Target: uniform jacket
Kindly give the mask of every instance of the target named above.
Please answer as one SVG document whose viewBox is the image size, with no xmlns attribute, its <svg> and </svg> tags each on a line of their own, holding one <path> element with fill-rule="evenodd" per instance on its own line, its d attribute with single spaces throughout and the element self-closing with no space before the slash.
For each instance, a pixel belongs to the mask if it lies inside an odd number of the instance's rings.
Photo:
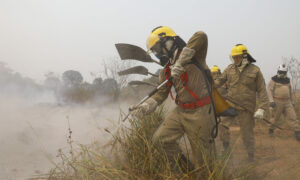
<svg viewBox="0 0 300 180">
<path fill-rule="evenodd" d="M 274 98 L 285 99 L 289 99 L 292 103 L 293 105 L 293 101 L 292 90 L 291 85 L 289 81 L 287 83 L 283 83 L 277 82 L 272 79 L 271 79 L 268 85 L 267 91 L 270 102 L 274 102 Z"/>
<path fill-rule="evenodd" d="M 251 113 L 255 111 L 256 103 L 256 98 L 258 101 L 258 108 L 265 109 L 263 110 L 268 110 L 269 101 L 267 95 L 265 82 L 262 74 L 260 70 L 257 66 L 253 64 L 249 64 L 240 72 L 237 67 L 233 64 L 232 64 L 227 67 L 219 78 L 215 80 L 215 87 L 218 88 L 222 86 L 225 82 L 227 84 L 228 92 L 227 96 L 229 105 L 230 104 L 235 108 L 241 110 L 246 110 L 251 112 Z"/>
<path fill-rule="evenodd" d="M 204 76 L 200 70 L 193 64 L 188 64 L 183 67 L 187 73 L 188 77 L 187 87 L 193 91 L 200 99 L 208 97 L 208 93 L 205 81 Z M 195 54 L 193 58 L 201 64 L 203 68 L 208 69 L 206 62 L 206 58 L 208 42 L 207 36 L 203 31 L 198 31 L 191 37 L 186 46 L 188 48 L 195 50 Z M 184 87 L 181 79 L 173 79 L 172 82 L 174 87 L 177 94 L 177 98 L 180 102 L 185 103 L 189 103 L 197 101 Z M 151 97 L 155 100 L 160 104 L 167 98 L 171 87 L 167 85 L 165 85 L 155 94 Z M 159 80 L 161 84 L 166 78 L 164 71 L 161 71 Z"/>
</svg>

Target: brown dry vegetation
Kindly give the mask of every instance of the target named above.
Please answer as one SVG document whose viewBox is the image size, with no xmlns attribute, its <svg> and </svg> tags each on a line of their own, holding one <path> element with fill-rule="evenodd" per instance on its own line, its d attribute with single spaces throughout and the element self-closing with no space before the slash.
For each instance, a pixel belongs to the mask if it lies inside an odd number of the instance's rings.
<svg viewBox="0 0 300 180">
<path fill-rule="evenodd" d="M 113 138 L 110 144 L 106 145 L 112 149 L 109 154 L 105 152 L 105 147 L 99 147 L 96 143 L 90 146 L 80 145 L 76 147 L 69 138 L 68 141 L 71 152 L 65 152 L 59 151 L 58 156 L 60 159 L 60 163 L 56 164 L 54 168 L 45 176 L 36 179 L 42 179 L 42 178 L 58 180 L 71 179 L 189 179 L 195 176 L 195 172 L 199 171 L 199 169 L 194 171 L 185 171 L 179 167 L 179 161 L 176 165 L 177 172 L 175 174 L 169 165 L 168 159 L 163 149 L 161 144 L 153 144 L 151 140 L 153 133 L 163 119 L 164 115 L 163 107 L 151 115 L 149 115 L 137 120 L 130 119 L 130 128 L 123 129 L 117 134 L 112 134 Z M 229 176 L 225 170 L 225 166 L 226 158 L 221 158 L 215 161 L 213 169 L 214 170 L 208 171 L 205 165 L 201 167 L 202 171 L 207 171 L 206 174 L 205 179 L 229 179 Z M 244 177 L 244 174 L 239 174 L 235 177 Z"/>
<path fill-rule="evenodd" d="M 71 152 L 59 152 L 58 157 L 62 160 L 43 178 L 52 179 L 143 179 L 191 179 L 193 176 L 193 172 L 180 172 L 175 174 L 171 171 L 165 154 L 161 146 L 153 146 L 151 139 L 153 133 L 163 118 L 164 114 L 161 108 L 160 110 L 150 116 L 146 116 L 138 121 L 130 120 L 130 129 L 127 128 L 117 136 L 113 136 L 113 141 L 105 147 L 99 147 L 96 143 L 89 146 L 69 144 Z M 274 139 L 268 136 L 268 125 L 262 122 L 257 121 L 255 129 L 256 147 L 256 161 L 253 163 L 247 163 L 247 154 L 241 140 L 238 127 L 231 127 L 233 150 L 228 161 L 228 156 L 221 156 L 222 148 L 221 144 L 217 138 L 216 142 L 218 151 L 218 159 L 215 163 L 214 169 L 208 173 L 210 175 L 204 179 L 270 179 L 274 180 L 289 179 L 298 179 L 300 176 L 300 142 L 296 141 L 293 132 L 288 130 L 276 130 Z M 300 103 L 297 101 L 296 108 L 298 116 L 300 112 Z M 283 122 L 282 127 L 287 128 Z M 107 148 L 111 150 L 107 154 Z"/>
</svg>

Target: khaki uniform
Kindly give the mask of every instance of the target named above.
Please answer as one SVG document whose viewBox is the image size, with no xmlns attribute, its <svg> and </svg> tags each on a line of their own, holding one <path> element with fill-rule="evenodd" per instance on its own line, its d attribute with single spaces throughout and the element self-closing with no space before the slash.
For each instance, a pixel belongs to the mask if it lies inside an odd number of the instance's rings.
<svg viewBox="0 0 300 180">
<path fill-rule="evenodd" d="M 155 133 L 153 137 L 154 142 L 160 141 L 166 145 L 166 150 L 169 157 L 172 158 L 180 152 L 178 145 L 175 141 L 182 137 L 185 132 L 191 145 L 196 168 L 204 165 L 204 158 L 208 164 L 214 159 L 215 153 L 215 147 L 214 140 L 211 136 L 211 132 L 214 126 L 214 114 L 212 110 L 212 105 L 209 104 L 204 106 L 193 109 L 183 109 L 178 106 L 170 112 L 170 113 L 162 123 Z M 208 93 L 203 74 L 194 64 L 188 64 L 184 67 L 187 73 L 188 77 L 187 87 L 193 91 L 200 99 L 208 97 Z M 206 58 L 207 48 L 208 43 L 207 36 L 204 32 L 199 31 L 194 34 L 188 42 L 186 47 L 196 51 L 194 57 L 205 69 L 208 69 L 205 58 Z M 177 99 L 183 103 L 189 103 L 197 101 L 184 87 L 180 79 L 173 79 L 172 82 L 177 94 Z M 171 87 L 166 85 L 151 97 L 160 105 L 168 96 Z M 163 82 L 166 78 L 163 72 L 160 75 L 160 82 Z"/>
<path fill-rule="evenodd" d="M 219 78 L 215 80 L 215 85 L 217 88 L 222 86 L 225 82 L 228 88 L 228 92 L 227 96 L 228 102 L 233 107 L 238 110 L 238 115 L 235 117 L 230 117 L 222 118 L 223 121 L 220 126 L 220 137 L 224 145 L 230 142 L 229 126 L 234 123 L 238 123 L 240 127 L 243 142 L 247 149 L 249 155 L 254 155 L 255 149 L 254 130 L 253 132 L 254 124 L 254 115 L 256 104 L 256 98 L 258 101 L 258 108 L 268 110 L 268 106 L 269 102 L 267 95 L 264 78 L 260 70 L 256 65 L 252 64 L 248 64 L 241 72 L 235 65 L 232 64 L 227 67 Z"/>
<path fill-rule="evenodd" d="M 279 125 L 281 115 L 284 114 L 285 119 L 288 123 L 291 128 L 295 131 L 300 131 L 300 126 L 296 119 L 296 114 L 293 105 L 294 103 L 291 88 L 291 84 L 289 83 L 284 84 L 284 83 L 275 82 L 275 81 L 271 79 L 268 85 L 268 94 L 270 102 L 275 102 L 276 105 L 275 108 L 271 108 L 271 122 L 275 124 L 275 125 Z M 274 129 L 276 127 L 270 127 L 270 129 Z"/>
</svg>

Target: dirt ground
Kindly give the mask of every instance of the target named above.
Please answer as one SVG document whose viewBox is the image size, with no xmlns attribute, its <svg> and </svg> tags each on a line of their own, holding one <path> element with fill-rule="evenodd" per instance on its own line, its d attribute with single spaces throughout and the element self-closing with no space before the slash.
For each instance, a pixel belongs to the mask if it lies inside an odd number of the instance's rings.
<svg viewBox="0 0 300 180">
<path fill-rule="evenodd" d="M 274 138 L 269 137 L 268 132 L 268 126 L 266 123 L 258 121 L 257 119 L 255 127 L 256 152 L 255 163 L 247 163 L 247 153 L 240 136 L 239 127 L 230 127 L 231 135 L 231 143 L 234 148 L 232 155 L 228 163 L 229 172 L 235 174 L 251 172 L 247 179 L 252 180 L 300 180 L 300 142 L 295 140 L 295 136 L 293 131 L 287 130 L 282 130 L 276 129 L 274 132 Z M 216 140 L 216 145 L 219 156 L 223 150 L 223 147 L 218 137 Z M 170 109 L 174 108 L 174 103 L 168 99 L 166 106 Z M 283 119 L 280 126 L 285 129 L 289 129 Z M 300 117 L 299 116 L 298 111 L 296 116 Z M 300 98 L 300 92 L 299 95 Z"/>
<path fill-rule="evenodd" d="M 295 140 L 294 136 L 294 132 L 286 130 L 276 130 L 274 138 L 269 137 L 268 132 L 268 127 L 263 124 L 257 124 L 255 128 L 256 150 L 256 155 L 254 163 L 247 163 L 247 153 L 240 137 L 239 128 L 237 127 L 231 127 L 232 141 L 232 145 L 235 146 L 231 157 L 228 163 L 228 167 L 230 172 L 235 173 L 241 173 L 245 171 L 251 172 L 247 179 L 255 180 L 259 179 L 270 180 L 291 180 L 300 179 L 300 142 Z M 217 146 L 219 153 L 222 148 L 220 141 L 217 140 Z"/>
</svg>

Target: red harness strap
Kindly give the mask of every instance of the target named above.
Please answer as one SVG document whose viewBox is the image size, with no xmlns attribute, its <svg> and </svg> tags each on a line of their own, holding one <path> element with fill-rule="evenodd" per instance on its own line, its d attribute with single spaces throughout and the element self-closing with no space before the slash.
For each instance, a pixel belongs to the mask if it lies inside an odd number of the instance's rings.
<svg viewBox="0 0 300 180">
<path fill-rule="evenodd" d="M 209 96 L 207 97 L 202 99 L 195 102 L 189 103 L 182 103 L 178 101 L 176 101 L 177 105 L 181 107 L 183 109 L 196 109 L 196 108 L 210 104 L 211 104 L 211 100 Z"/>
<path fill-rule="evenodd" d="M 166 80 L 170 78 L 168 77 L 171 77 L 170 64 L 169 64 L 164 68 L 164 72 L 165 78 Z M 174 100 L 174 97 L 172 93 L 171 88 L 169 92 L 169 93 L 172 100 Z M 172 83 L 170 80 L 167 84 L 168 87 L 172 87 Z"/>
<path fill-rule="evenodd" d="M 187 83 L 188 81 L 188 77 L 187 72 L 184 72 L 180 77 L 184 87 L 196 100 L 196 102 L 188 103 L 182 103 L 175 99 L 176 104 L 180 106 L 181 108 L 186 109 L 194 109 L 211 103 L 211 100 L 209 96 L 205 98 L 201 99 L 190 89 L 188 88 Z M 170 65 L 169 63 L 165 68 L 164 71 L 165 78 L 167 79 L 171 76 Z M 169 92 L 172 99 L 173 101 L 174 99 L 171 89 L 170 90 L 170 92 Z M 167 84 L 170 88 L 172 85 L 172 82 L 168 82 Z"/>
<path fill-rule="evenodd" d="M 188 79 L 187 72 L 184 72 L 180 77 L 182 81 L 184 88 L 197 100 L 201 99 L 192 91 L 192 90 L 187 87 L 187 83 Z"/>
</svg>

